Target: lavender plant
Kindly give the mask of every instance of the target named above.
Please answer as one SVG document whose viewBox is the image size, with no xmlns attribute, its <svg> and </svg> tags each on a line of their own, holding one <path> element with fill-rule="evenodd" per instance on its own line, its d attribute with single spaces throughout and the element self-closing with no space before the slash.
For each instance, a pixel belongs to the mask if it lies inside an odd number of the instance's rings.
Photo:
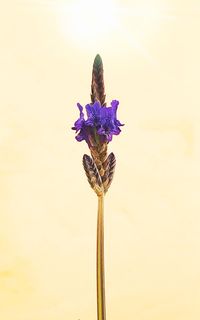
<svg viewBox="0 0 200 320">
<path fill-rule="evenodd" d="M 97 55 L 94 61 L 92 73 L 91 96 L 91 103 L 86 105 L 85 107 L 87 118 L 86 120 L 83 108 L 79 103 L 77 104 L 80 114 L 72 129 L 76 131 L 76 140 L 80 142 L 85 140 L 90 150 L 91 156 L 85 154 L 83 157 L 83 165 L 89 184 L 98 196 L 98 208 L 97 231 L 96 271 L 97 289 L 97 316 L 98 320 L 106 320 L 105 286 L 104 257 L 104 196 L 108 190 L 112 182 L 116 163 L 116 159 L 114 153 L 107 154 L 108 143 L 112 141 L 113 135 L 119 135 L 121 131 L 120 127 L 124 125 L 117 119 L 117 110 L 119 103 L 117 100 L 113 100 L 108 108 L 106 105 L 103 72 L 103 65 L 101 57 Z"/>
</svg>

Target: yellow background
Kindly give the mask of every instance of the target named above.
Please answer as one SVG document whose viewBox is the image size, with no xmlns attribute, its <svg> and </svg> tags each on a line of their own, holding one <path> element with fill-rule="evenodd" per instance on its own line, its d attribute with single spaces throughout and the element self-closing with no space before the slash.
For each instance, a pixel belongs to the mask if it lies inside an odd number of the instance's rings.
<svg viewBox="0 0 200 320">
<path fill-rule="evenodd" d="M 129 37 L 114 33 L 104 40 L 94 42 L 88 47 L 78 43 L 60 29 L 59 15 L 52 1 L 34 0 L 1 1 L 0 8 L 0 150 L 0 320 L 81 320 L 96 319 L 95 251 L 96 247 L 96 199 L 87 182 L 82 167 L 82 155 L 89 152 L 85 143 L 77 143 L 70 128 L 78 115 L 76 101 L 86 105 L 89 101 L 92 62 L 97 52 L 101 54 L 104 64 L 107 100 L 120 99 L 119 119 L 126 124 L 120 136 L 114 138 L 108 149 L 114 152 L 117 158 L 117 168 L 113 184 L 106 198 L 105 230 L 107 318 L 118 320 L 200 320 L 200 102 L 199 84 L 200 80 L 200 2 L 193 0 L 148 1 L 149 6 L 155 6 L 161 3 L 165 4 L 171 18 L 150 22 L 141 41 L 147 55 L 138 50 L 131 41 L 141 24 L 135 25 L 134 18 L 123 19 Z M 140 0 L 117 2 L 128 10 Z M 65 1 L 56 1 L 60 6 Z"/>
</svg>

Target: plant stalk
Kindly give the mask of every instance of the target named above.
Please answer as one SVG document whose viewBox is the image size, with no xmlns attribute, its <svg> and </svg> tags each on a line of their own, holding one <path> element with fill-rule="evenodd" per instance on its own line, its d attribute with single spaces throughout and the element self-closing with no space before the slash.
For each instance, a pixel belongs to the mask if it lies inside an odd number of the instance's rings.
<svg viewBox="0 0 200 320">
<path fill-rule="evenodd" d="M 103 194 L 99 196 L 98 197 L 98 209 L 97 230 L 97 250 L 96 254 L 97 254 L 96 258 L 97 276 L 97 319 L 100 320 L 106 320 L 106 312 L 105 291 L 105 281 L 104 260 L 104 196 Z"/>
</svg>

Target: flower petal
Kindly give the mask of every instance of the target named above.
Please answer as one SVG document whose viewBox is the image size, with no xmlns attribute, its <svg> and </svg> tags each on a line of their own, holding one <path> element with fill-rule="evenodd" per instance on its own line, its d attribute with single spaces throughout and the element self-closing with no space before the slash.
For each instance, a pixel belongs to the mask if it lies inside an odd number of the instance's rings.
<svg viewBox="0 0 200 320">
<path fill-rule="evenodd" d="M 74 130 L 76 130 L 77 133 L 82 127 L 85 121 L 84 118 L 83 107 L 78 103 L 77 102 L 78 109 L 79 107 L 80 114 L 79 118 L 77 120 L 74 124 L 74 127 L 71 128 Z"/>
<path fill-rule="evenodd" d="M 79 142 L 80 142 L 84 140 L 84 136 L 80 133 L 74 138 Z"/>
<path fill-rule="evenodd" d="M 112 100 L 111 103 L 111 107 L 116 110 L 117 110 L 119 103 L 119 101 L 117 100 Z"/>
<path fill-rule="evenodd" d="M 106 133 L 104 128 L 102 127 L 98 129 L 97 133 L 100 135 L 105 135 Z"/>
</svg>

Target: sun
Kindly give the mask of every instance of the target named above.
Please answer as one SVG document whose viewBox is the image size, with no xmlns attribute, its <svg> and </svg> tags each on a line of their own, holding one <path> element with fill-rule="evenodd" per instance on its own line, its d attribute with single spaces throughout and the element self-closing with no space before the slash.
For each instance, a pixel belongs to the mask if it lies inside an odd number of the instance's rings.
<svg viewBox="0 0 200 320">
<path fill-rule="evenodd" d="M 62 11 L 60 15 L 60 26 L 63 33 L 70 37 L 72 41 L 77 42 L 86 46 L 91 46 L 95 42 L 109 37 L 114 30 L 119 27 L 118 10 L 117 4 L 111 0 L 88 0 L 80 1 L 80 0 L 62 6 Z"/>
</svg>

